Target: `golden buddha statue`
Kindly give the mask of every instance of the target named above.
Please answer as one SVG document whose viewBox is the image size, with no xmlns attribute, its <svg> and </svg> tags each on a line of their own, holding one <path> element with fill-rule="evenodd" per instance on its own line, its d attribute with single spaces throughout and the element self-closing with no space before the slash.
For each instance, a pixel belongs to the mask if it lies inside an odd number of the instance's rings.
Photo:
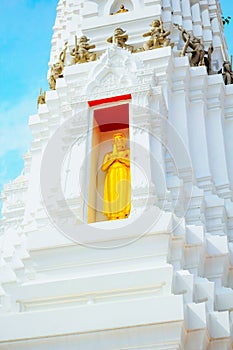
<svg viewBox="0 0 233 350">
<path fill-rule="evenodd" d="M 107 172 L 105 179 L 104 188 L 104 193 L 103 214 L 107 216 L 109 220 L 114 220 L 126 218 L 129 216 L 131 205 L 131 190 L 130 167 L 130 152 L 127 146 L 127 140 L 126 136 L 122 133 L 117 133 L 113 135 L 113 148 L 112 152 L 105 154 L 102 166 L 102 170 Z"/>
</svg>

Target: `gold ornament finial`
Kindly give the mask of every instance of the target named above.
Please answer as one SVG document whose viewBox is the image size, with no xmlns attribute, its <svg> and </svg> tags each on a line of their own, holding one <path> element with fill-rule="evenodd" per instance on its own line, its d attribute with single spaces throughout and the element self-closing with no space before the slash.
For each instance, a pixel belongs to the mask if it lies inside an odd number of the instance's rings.
<svg viewBox="0 0 233 350">
<path fill-rule="evenodd" d="M 122 4 L 121 3 L 120 8 L 115 14 L 124 13 L 124 12 L 128 12 L 129 10 L 125 8 L 124 4 Z"/>
<path fill-rule="evenodd" d="M 46 94 L 45 90 L 44 93 L 41 87 L 40 89 L 40 93 L 37 99 L 37 108 L 38 108 L 40 104 L 44 104 L 46 103 L 45 98 L 46 98 Z"/>
</svg>

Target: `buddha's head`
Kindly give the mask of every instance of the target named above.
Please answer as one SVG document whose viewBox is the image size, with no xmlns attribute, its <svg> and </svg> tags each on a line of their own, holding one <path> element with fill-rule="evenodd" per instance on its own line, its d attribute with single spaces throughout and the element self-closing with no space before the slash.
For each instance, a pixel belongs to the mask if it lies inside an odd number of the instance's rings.
<svg viewBox="0 0 233 350">
<path fill-rule="evenodd" d="M 113 135 L 113 145 L 115 145 L 117 150 L 118 151 L 125 150 L 126 148 L 127 140 L 126 136 L 122 133 L 117 133 Z"/>
</svg>

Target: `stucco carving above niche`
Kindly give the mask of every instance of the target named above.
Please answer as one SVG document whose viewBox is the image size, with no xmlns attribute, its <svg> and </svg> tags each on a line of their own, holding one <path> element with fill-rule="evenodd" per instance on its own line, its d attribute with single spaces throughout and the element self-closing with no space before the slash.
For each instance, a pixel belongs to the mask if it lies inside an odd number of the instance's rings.
<svg viewBox="0 0 233 350">
<path fill-rule="evenodd" d="M 115 89 L 116 87 L 124 89 L 129 86 L 139 85 L 140 81 L 137 76 L 139 71 L 143 70 L 143 63 L 136 57 L 126 50 L 120 48 L 115 45 L 111 45 L 106 51 L 100 59 L 97 64 L 94 68 L 89 74 L 89 82 L 85 89 L 86 94 L 94 93 L 98 93 Z"/>
</svg>

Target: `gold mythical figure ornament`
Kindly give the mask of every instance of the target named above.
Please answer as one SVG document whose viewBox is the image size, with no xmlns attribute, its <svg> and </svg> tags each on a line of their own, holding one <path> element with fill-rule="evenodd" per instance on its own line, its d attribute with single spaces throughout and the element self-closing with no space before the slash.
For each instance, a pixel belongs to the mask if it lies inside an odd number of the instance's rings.
<svg viewBox="0 0 233 350">
<path fill-rule="evenodd" d="M 78 64 L 96 60 L 96 54 L 88 50 L 93 49 L 95 48 L 95 44 L 91 45 L 87 42 L 91 39 L 89 39 L 85 36 L 81 36 L 78 43 L 77 38 L 77 36 L 75 36 L 75 45 L 74 49 L 70 52 L 70 55 L 73 56 L 73 61 L 72 59 L 71 65 L 73 64 L 80 63 Z"/>
<path fill-rule="evenodd" d="M 128 45 L 126 43 L 128 39 L 128 36 L 125 31 L 121 28 L 116 28 L 114 31 L 114 32 L 113 36 L 109 37 L 107 40 L 107 42 L 111 43 L 115 43 L 118 47 L 124 48 L 130 51 L 131 52 L 133 52 L 134 48 L 132 47 L 134 46 Z"/>
<path fill-rule="evenodd" d="M 208 74 L 212 74 L 211 67 L 211 56 L 213 52 L 213 45 L 211 44 L 208 49 L 208 51 L 205 50 L 204 45 L 201 39 L 194 36 L 193 36 L 182 27 L 177 24 L 173 24 L 181 31 L 183 42 L 184 40 L 184 45 L 182 50 L 181 52 L 181 56 L 185 56 L 185 55 L 190 53 L 191 54 L 190 61 L 190 65 L 191 67 L 202 66 L 206 66 Z M 188 48 L 191 48 L 191 51 L 188 51 Z"/>
<path fill-rule="evenodd" d="M 233 78 L 232 63 L 229 61 L 224 61 L 223 64 L 223 69 L 221 71 L 225 85 L 228 85 L 233 84 Z"/>
<path fill-rule="evenodd" d="M 190 64 L 192 67 L 195 66 L 200 66 L 205 65 L 204 59 L 205 53 L 204 45 L 201 41 L 201 39 L 194 36 L 193 35 L 192 39 L 190 34 L 180 26 L 175 24 L 182 34 L 182 38 L 185 44 L 184 45 L 181 55 L 184 56 L 188 51 L 186 50 L 190 47 L 192 49 L 191 54 Z"/>
<path fill-rule="evenodd" d="M 50 90 L 55 90 L 56 88 L 56 80 L 59 78 L 63 77 L 63 74 L 62 74 L 64 67 L 66 58 L 67 44 L 69 43 L 65 42 L 65 44 L 64 48 L 61 52 L 59 56 L 59 61 L 52 65 L 51 70 L 49 81 Z"/>
<path fill-rule="evenodd" d="M 130 168 L 130 152 L 127 146 L 127 141 L 126 136 L 122 133 L 117 133 L 113 135 L 112 144 L 113 142 L 113 148 L 112 152 L 105 154 L 102 166 L 102 171 L 106 172 L 104 187 L 104 193 L 103 214 L 107 216 L 109 220 L 114 220 L 127 218 L 129 216 L 131 205 L 131 191 Z"/>
<path fill-rule="evenodd" d="M 171 45 L 172 47 L 173 45 L 174 44 L 170 44 L 170 39 L 166 37 L 171 34 L 170 33 L 170 31 L 168 31 L 164 30 L 162 20 L 154 20 L 151 24 L 152 29 L 148 32 L 144 33 L 143 36 L 144 37 L 150 36 L 150 38 L 143 46 L 144 50 L 149 50 L 167 46 Z"/>
</svg>

